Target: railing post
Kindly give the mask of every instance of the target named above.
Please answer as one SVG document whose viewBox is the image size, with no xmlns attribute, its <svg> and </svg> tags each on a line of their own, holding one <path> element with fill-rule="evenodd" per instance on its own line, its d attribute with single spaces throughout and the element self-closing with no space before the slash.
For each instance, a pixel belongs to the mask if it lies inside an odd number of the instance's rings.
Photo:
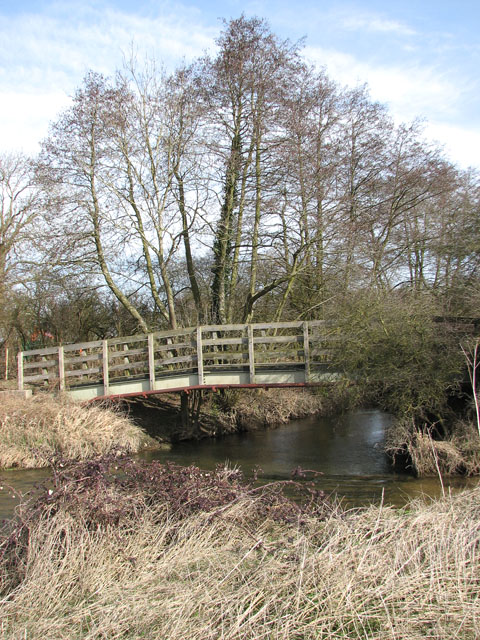
<svg viewBox="0 0 480 640">
<path fill-rule="evenodd" d="M 102 352 L 103 356 L 102 360 L 103 372 L 103 378 L 104 396 L 109 396 L 109 361 L 108 344 L 108 340 L 102 340 Z"/>
<path fill-rule="evenodd" d="M 130 360 L 128 356 L 124 356 L 123 361 L 124 364 L 130 364 Z M 124 344 L 123 345 L 123 351 L 128 351 L 129 349 L 129 347 L 127 343 L 126 343 Z M 124 373 L 125 376 L 128 377 L 130 376 L 130 370 L 128 369 L 126 369 Z"/>
<path fill-rule="evenodd" d="M 202 328 L 200 325 L 197 329 L 196 337 L 197 347 L 197 368 L 198 384 L 203 386 L 204 382 L 203 357 L 202 338 Z"/>
<path fill-rule="evenodd" d="M 310 353 L 309 334 L 309 330 L 308 323 L 306 320 L 303 325 L 303 344 L 305 372 L 304 373 L 305 379 L 305 383 L 308 383 L 310 378 Z"/>
<path fill-rule="evenodd" d="M 148 334 L 148 354 L 149 372 L 150 390 L 154 391 L 155 387 L 155 362 L 154 339 L 154 334 Z"/>
<path fill-rule="evenodd" d="M 58 351 L 58 360 L 59 382 L 59 387 L 61 392 L 65 390 L 65 377 L 64 354 L 64 350 L 63 346 L 59 346 Z"/>
<path fill-rule="evenodd" d="M 48 381 L 48 368 L 44 367 L 43 369 L 42 367 L 42 375 L 45 375 L 44 386 L 48 386 L 49 382 Z M 47 360 L 48 359 L 44 356 L 41 356 L 41 361 L 43 362 Z"/>
<path fill-rule="evenodd" d="M 17 358 L 17 380 L 18 390 L 22 390 L 24 389 L 23 366 L 23 360 L 24 352 L 22 351 L 18 353 Z"/>
<path fill-rule="evenodd" d="M 254 353 L 253 330 L 253 326 L 250 324 L 248 324 L 247 327 L 248 344 L 249 364 L 249 380 L 251 384 L 255 384 L 255 360 Z"/>
</svg>

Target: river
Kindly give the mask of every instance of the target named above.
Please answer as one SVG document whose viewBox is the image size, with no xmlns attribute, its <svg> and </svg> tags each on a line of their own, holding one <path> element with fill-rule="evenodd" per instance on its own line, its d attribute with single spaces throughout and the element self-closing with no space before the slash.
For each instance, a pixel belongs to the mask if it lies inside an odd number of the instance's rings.
<svg viewBox="0 0 480 640">
<path fill-rule="evenodd" d="M 169 452 L 144 452 L 141 457 L 147 460 L 158 459 L 162 461 L 170 460 L 183 465 L 193 464 L 206 469 L 212 469 L 218 464 L 228 463 L 240 467 L 246 476 L 251 475 L 253 469 L 258 466 L 262 470 L 259 476 L 263 481 L 289 479 L 293 469 L 298 467 L 322 473 L 316 480 L 317 486 L 328 494 L 334 494 L 343 499 L 346 504 L 354 506 L 383 501 L 387 504 L 401 506 L 410 498 L 425 494 L 432 497 L 442 494 L 442 485 L 437 477 L 418 479 L 407 473 L 394 473 L 389 460 L 384 453 L 385 431 L 391 421 L 391 416 L 376 409 L 364 409 L 340 415 L 325 417 L 314 417 L 292 421 L 275 429 L 265 430 L 236 434 L 213 440 L 208 439 L 197 442 L 188 441 L 175 444 Z M 444 490 L 455 489 L 477 481 L 473 479 L 454 477 L 443 479 Z"/>
<path fill-rule="evenodd" d="M 184 465 L 193 464 L 205 469 L 213 469 L 216 465 L 225 463 L 240 467 L 248 478 L 256 466 L 262 470 L 258 477 L 263 481 L 288 479 L 293 469 L 300 467 L 321 473 L 315 481 L 318 487 L 328 494 L 338 496 L 347 506 L 357 506 L 375 502 L 401 506 L 410 498 L 424 494 L 433 497 L 441 494 L 442 486 L 438 478 L 418 479 L 407 473 L 394 473 L 383 451 L 385 431 L 391 420 L 390 416 L 378 410 L 366 409 L 329 417 L 314 417 L 293 421 L 278 428 L 230 435 L 222 438 L 182 442 L 173 445 L 170 451 L 151 451 L 142 453 L 140 457 L 145 460 L 171 461 Z M 0 518 L 10 517 L 21 495 L 50 475 L 47 469 L 37 470 L 12 470 L 0 472 Z M 478 479 L 444 478 L 444 490 L 454 489 L 477 483 Z"/>
</svg>

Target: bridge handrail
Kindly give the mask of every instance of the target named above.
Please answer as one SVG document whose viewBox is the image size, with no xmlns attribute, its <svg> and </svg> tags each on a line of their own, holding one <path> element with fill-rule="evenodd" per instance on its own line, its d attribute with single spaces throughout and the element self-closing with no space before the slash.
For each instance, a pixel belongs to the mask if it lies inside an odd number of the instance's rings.
<svg viewBox="0 0 480 640">
<path fill-rule="evenodd" d="M 321 364 L 328 360 L 328 348 L 326 332 L 318 329 L 326 328 L 325 321 L 297 321 L 287 322 L 216 325 L 206 325 L 140 334 L 18 352 L 18 388 L 23 390 L 26 385 L 41 384 L 64 390 L 79 384 L 103 384 L 104 394 L 108 395 L 110 381 L 122 378 L 146 377 L 154 385 L 156 376 L 194 369 L 201 385 L 206 368 L 248 367 L 250 379 L 254 383 L 256 368 L 272 364 L 272 358 L 277 367 L 304 367 L 306 380 L 311 367 L 316 365 L 315 356 L 319 355 Z"/>
</svg>

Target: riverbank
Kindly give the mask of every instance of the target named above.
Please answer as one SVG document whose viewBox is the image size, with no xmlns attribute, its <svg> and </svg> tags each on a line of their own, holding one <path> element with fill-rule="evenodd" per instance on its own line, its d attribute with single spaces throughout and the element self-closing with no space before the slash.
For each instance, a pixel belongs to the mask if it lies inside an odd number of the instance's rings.
<svg viewBox="0 0 480 640">
<path fill-rule="evenodd" d="M 17 395 L 5 395 L 0 404 L 0 426 L 2 437 L 0 444 L 0 468 L 33 468 L 49 466 L 55 459 L 80 460 L 114 451 L 135 453 L 144 448 L 162 448 L 180 440 L 197 439 L 268 427 L 285 423 L 292 419 L 309 416 L 325 411 L 331 406 L 322 395 L 303 390 L 280 389 L 267 391 L 261 390 L 234 390 L 200 395 L 195 417 L 186 424 L 182 417 L 179 394 L 168 394 L 164 396 L 134 399 L 117 403 L 99 404 L 80 404 L 63 395 L 39 394 L 27 399 Z"/>
<path fill-rule="evenodd" d="M 90 403 L 84 406 L 63 396 L 39 394 L 28 400 L 16 395 L 3 397 L 0 406 L 0 427 L 2 434 L 0 445 L 0 468 L 31 468 L 48 466 L 56 459 L 79 460 L 114 451 L 136 452 L 146 449 L 169 449 L 174 442 L 196 440 L 275 427 L 300 418 L 333 415 L 350 409 L 360 402 L 355 387 L 331 388 L 326 386 L 315 389 L 231 389 L 208 393 L 200 392 L 188 396 L 191 419 L 186 422 L 182 414 L 180 394 L 167 394 L 105 404 Z M 457 475 L 473 476 L 480 474 L 480 440 L 478 429 L 469 421 L 457 422 L 454 429 L 441 440 L 428 425 L 418 425 L 411 419 L 394 419 L 388 431 L 385 449 L 397 470 L 412 473 L 419 477 Z"/>
<path fill-rule="evenodd" d="M 478 426 L 471 421 L 457 419 L 451 429 L 439 436 L 434 424 L 422 423 L 415 422 L 412 418 L 395 419 L 387 432 L 385 449 L 393 464 L 403 469 L 410 469 L 419 477 L 436 475 L 440 477 L 456 475 L 469 476 L 478 476 L 480 472 L 480 435 Z"/>
<path fill-rule="evenodd" d="M 182 418 L 180 394 L 165 394 L 121 401 L 120 407 L 131 420 L 145 430 L 159 442 L 168 443 L 214 437 L 235 433 L 274 427 L 296 419 L 316 415 L 326 415 L 334 412 L 341 407 L 344 411 L 350 404 L 347 391 L 337 389 L 333 390 L 326 386 L 318 389 L 228 389 L 205 393 L 200 390 L 189 395 L 191 418 L 187 424 Z"/>
<path fill-rule="evenodd" d="M 40 394 L 28 399 L 14 395 L 5 395 L 0 404 L 0 468 L 33 468 L 50 466 L 54 460 L 69 459 L 81 460 L 118 450 L 135 453 L 151 440 L 142 430 L 112 406 L 81 405 L 63 396 L 55 396 L 48 394 Z"/>
<path fill-rule="evenodd" d="M 158 638 L 202 640 L 218 638 L 243 639 L 306 639 L 476 638 L 480 608 L 477 590 L 480 573 L 476 555 L 480 540 L 480 488 L 428 502 L 415 501 L 398 510 L 381 506 L 345 511 L 304 487 L 303 507 L 283 497 L 279 484 L 260 489 L 244 484 L 236 471 L 225 469 L 206 474 L 197 469 L 125 462 L 121 480 L 107 473 L 108 462 L 94 462 L 60 473 L 53 487 L 20 512 L 18 525 L 0 545 L 0 575 L 2 591 L 2 637 L 39 639 L 80 638 Z"/>
</svg>

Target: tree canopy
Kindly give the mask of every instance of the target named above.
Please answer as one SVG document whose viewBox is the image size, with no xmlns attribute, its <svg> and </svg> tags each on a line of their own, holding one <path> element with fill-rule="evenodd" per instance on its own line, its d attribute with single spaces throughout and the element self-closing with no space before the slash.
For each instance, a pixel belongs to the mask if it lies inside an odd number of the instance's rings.
<svg viewBox="0 0 480 640">
<path fill-rule="evenodd" d="M 88 308 L 97 309 L 99 299 L 125 317 L 131 332 L 211 322 L 321 318 L 332 300 L 336 305 L 363 291 L 392 295 L 432 296 L 443 313 L 470 314 L 478 295 L 480 181 L 476 171 L 462 171 L 446 160 L 439 148 L 423 139 L 419 122 L 395 124 L 386 107 L 371 100 L 367 87 L 344 89 L 325 73 L 309 66 L 301 56 L 301 45 L 278 39 L 263 19 L 242 17 L 224 23 L 214 57 L 205 56 L 168 74 L 152 60 L 141 66 L 133 59 L 111 78 L 89 71 L 75 94 L 72 105 L 56 118 L 36 160 L 0 158 L 1 197 L 0 242 L 1 294 L 23 281 L 26 296 L 56 290 L 55 300 L 84 300 Z M 29 278 L 25 278 L 25 258 L 28 252 Z"/>
</svg>

